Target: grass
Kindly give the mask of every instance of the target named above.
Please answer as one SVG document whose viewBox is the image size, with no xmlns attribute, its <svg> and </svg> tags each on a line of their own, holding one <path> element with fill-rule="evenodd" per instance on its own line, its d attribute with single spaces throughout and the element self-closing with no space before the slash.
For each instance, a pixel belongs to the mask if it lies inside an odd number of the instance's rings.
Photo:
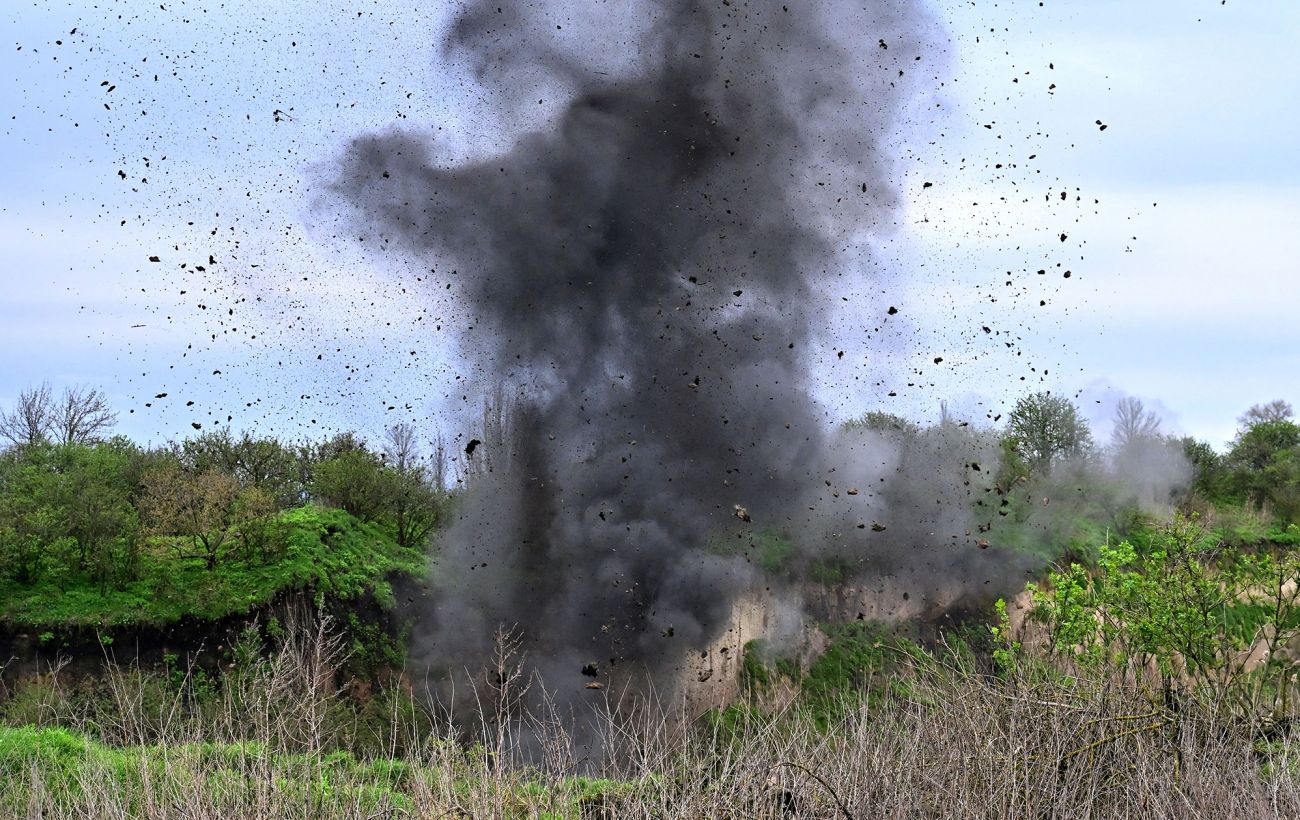
<svg viewBox="0 0 1300 820">
<path fill-rule="evenodd" d="M 213 620 L 244 614 L 270 603 L 278 596 L 288 591 L 307 591 L 346 601 L 369 594 L 385 607 L 394 601 L 390 578 L 394 574 L 423 575 L 427 561 L 421 548 L 401 548 L 376 525 L 363 522 L 340 510 L 309 506 L 284 512 L 279 521 L 284 533 L 284 546 L 278 558 L 264 562 L 225 557 L 210 571 L 201 559 L 179 557 L 174 540 L 153 540 L 141 556 L 140 579 L 116 588 L 104 588 L 85 577 L 71 579 L 61 586 L 47 581 L 33 586 L 10 583 L 0 585 L 0 622 L 9 627 L 49 633 L 50 638 L 62 630 L 79 627 L 106 628 L 174 623 L 186 618 Z"/>
<path fill-rule="evenodd" d="M 1286 733 L 1263 738 L 1255 727 L 1226 718 L 1210 704 L 1190 699 L 1173 708 L 1121 678 L 1091 680 L 1029 659 L 1000 677 L 980 673 L 963 652 L 890 652 L 895 661 L 876 656 L 868 627 L 851 629 L 833 667 L 861 660 L 886 679 L 905 678 L 906 686 L 883 686 L 872 704 L 845 697 L 822 723 L 798 708 L 753 699 L 728 719 L 697 720 L 681 707 L 637 696 L 613 699 L 584 716 L 593 733 L 578 744 L 545 698 L 508 715 L 467 715 L 461 723 L 393 728 L 410 742 L 368 756 L 331 745 L 329 662 L 340 643 L 323 632 L 300 628 L 278 657 L 254 661 L 216 711 L 200 712 L 147 737 L 130 728 L 136 709 L 131 673 L 109 678 L 123 721 L 84 721 L 79 725 L 12 725 L 0 729 L 0 815 L 64 817 L 319 818 L 408 817 L 586 818 L 651 817 L 785 818 L 790 817 L 1138 817 L 1148 820 L 1202 816 L 1251 818 L 1300 815 L 1300 746 Z M 195 710 L 180 693 L 166 714 Z"/>
</svg>

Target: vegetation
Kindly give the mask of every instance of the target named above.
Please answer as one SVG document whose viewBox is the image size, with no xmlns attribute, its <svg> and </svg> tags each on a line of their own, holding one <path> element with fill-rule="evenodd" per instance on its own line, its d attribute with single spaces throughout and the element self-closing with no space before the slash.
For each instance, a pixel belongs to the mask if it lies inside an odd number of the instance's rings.
<svg viewBox="0 0 1300 820">
<path fill-rule="evenodd" d="M 451 505 L 441 449 L 423 459 L 411 427 L 392 427 L 378 449 L 349 434 L 310 444 L 213 432 L 152 449 L 109 435 L 108 424 L 66 423 L 70 407 L 104 411 L 96 391 L 70 390 L 60 403 L 42 386 L 0 417 L 9 448 L 0 454 L 0 629 L 31 634 L 56 649 L 93 636 L 110 645 L 115 630 L 225 622 L 239 633 L 212 664 L 168 653 L 159 665 L 102 663 L 93 676 L 56 665 L 22 677 L 0 674 L 0 815 L 229 817 L 518 816 L 1052 816 L 1085 808 L 1097 816 L 1292 816 L 1300 813 L 1300 748 L 1293 738 L 1300 678 L 1300 431 L 1284 401 L 1250 408 L 1227 449 L 1163 434 L 1158 418 L 1134 399 L 1120 402 L 1109 442 L 1098 443 L 1070 401 L 1044 392 L 1024 398 L 1001 431 L 970 428 L 948 417 L 930 427 L 878 413 L 848 425 L 855 435 L 883 437 L 905 465 L 936 465 L 964 453 L 948 489 L 996 546 L 1039 556 L 1047 568 L 1015 603 L 999 603 L 983 623 L 947 629 L 858 621 L 823 623 L 801 643 L 746 645 L 732 703 L 702 716 L 644 693 L 584 692 L 593 708 L 577 716 L 502 649 L 495 666 L 470 679 L 477 715 L 455 714 L 418 695 L 403 671 L 402 630 L 390 618 L 398 581 L 426 573 L 430 540 Z M 856 570 L 831 554 L 811 560 L 794 532 L 737 528 L 711 536 L 711 551 L 747 557 L 772 582 L 837 586 Z M 890 503 L 920 510 L 904 484 Z"/>
<path fill-rule="evenodd" d="M 213 433 L 161 448 L 144 449 L 123 438 L 53 443 L 40 439 L 13 446 L 0 455 L 0 625 L 56 631 L 63 628 L 156 625 L 185 619 L 216 620 L 262 607 L 281 595 L 299 590 L 345 600 L 370 595 L 382 603 L 392 601 L 390 575 L 422 576 L 427 564 L 426 542 L 449 504 L 445 490 L 430 483 L 427 469 L 409 446 L 396 466 L 347 435 L 321 445 L 287 446 L 275 440 Z"/>
<path fill-rule="evenodd" d="M 107 628 L 138 625 L 161 625 L 189 618 L 213 621 L 250 612 L 269 604 L 286 592 L 303 591 L 343 601 L 369 597 L 391 606 L 394 600 L 390 579 L 394 574 L 423 575 L 427 560 L 422 550 L 401 547 L 377 525 L 362 522 L 344 511 L 307 506 L 277 514 L 271 522 L 277 545 L 274 559 L 226 560 L 210 566 L 206 555 L 187 553 L 188 538 L 154 538 L 138 551 L 132 580 L 104 588 L 92 576 L 67 573 L 30 584 L 11 580 L 0 585 L 0 621 L 12 627 L 41 631 L 83 627 Z"/>
</svg>

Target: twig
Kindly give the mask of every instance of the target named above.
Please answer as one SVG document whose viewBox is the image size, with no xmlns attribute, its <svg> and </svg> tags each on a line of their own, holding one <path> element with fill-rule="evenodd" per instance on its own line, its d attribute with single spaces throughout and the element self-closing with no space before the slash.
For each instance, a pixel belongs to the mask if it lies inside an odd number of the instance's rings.
<svg viewBox="0 0 1300 820">
<path fill-rule="evenodd" d="M 776 765 L 782 765 L 802 771 L 814 779 L 830 794 L 837 804 L 841 812 L 846 820 L 855 820 L 854 816 L 847 807 L 836 791 L 821 777 L 803 765 L 792 761 L 777 761 Z"/>
</svg>

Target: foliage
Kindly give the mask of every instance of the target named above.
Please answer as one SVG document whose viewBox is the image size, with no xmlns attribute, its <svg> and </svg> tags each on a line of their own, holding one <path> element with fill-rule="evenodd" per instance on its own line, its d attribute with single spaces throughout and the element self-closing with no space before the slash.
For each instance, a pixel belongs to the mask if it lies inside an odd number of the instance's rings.
<svg viewBox="0 0 1300 820">
<path fill-rule="evenodd" d="M 1227 500 L 1245 503 L 1256 509 L 1268 510 L 1285 524 L 1300 520 L 1300 426 L 1287 418 L 1258 421 L 1241 430 L 1223 461 L 1224 475 L 1221 485 Z"/>
<path fill-rule="evenodd" d="M 1243 709 L 1282 708 L 1282 701 L 1264 702 L 1268 693 L 1283 697 L 1296 670 L 1288 653 L 1278 651 L 1300 635 L 1300 611 L 1295 579 L 1300 576 L 1300 555 L 1287 551 L 1244 551 L 1223 545 L 1194 522 L 1180 519 L 1150 534 L 1147 543 L 1122 542 L 1102 547 L 1095 571 L 1076 563 L 1049 574 L 1047 586 L 1029 585 L 1034 605 L 1032 618 L 1046 626 L 1050 650 L 1065 653 L 1085 666 L 1118 668 L 1140 680 L 1152 670 L 1164 692 L 1182 688 L 1209 693 L 1217 700 L 1229 699 Z"/>
<path fill-rule="evenodd" d="M 295 590 L 321 593 L 332 599 L 353 600 L 370 595 L 386 607 L 394 604 L 390 576 L 398 572 L 419 577 L 426 571 L 427 561 L 422 549 L 399 546 L 381 527 L 358 520 L 343 511 L 306 506 L 280 514 L 275 523 L 284 531 L 282 552 L 270 562 L 231 560 L 208 566 L 206 558 L 176 549 L 176 537 L 154 537 L 140 550 L 137 577 L 115 589 L 103 589 L 90 575 L 72 575 L 55 584 L 51 579 L 29 584 L 13 579 L 0 583 L 0 620 L 10 625 L 34 628 L 101 627 L 172 623 L 184 618 L 217 619 L 248 612 L 271 602 L 277 595 Z"/>
<path fill-rule="evenodd" d="M 916 435 L 920 432 L 920 427 L 914 422 L 896 414 L 879 411 L 870 411 L 858 418 L 848 421 L 843 425 L 848 430 L 861 429 L 884 433 L 904 438 Z"/>
<path fill-rule="evenodd" d="M 1033 473 L 1046 474 L 1055 465 L 1064 460 L 1080 457 L 1089 454 L 1092 444 L 1091 433 L 1075 407 L 1068 399 L 1048 392 L 1039 392 L 1020 399 L 1008 415 L 1007 432 L 1012 441 L 1012 447 Z"/>
</svg>

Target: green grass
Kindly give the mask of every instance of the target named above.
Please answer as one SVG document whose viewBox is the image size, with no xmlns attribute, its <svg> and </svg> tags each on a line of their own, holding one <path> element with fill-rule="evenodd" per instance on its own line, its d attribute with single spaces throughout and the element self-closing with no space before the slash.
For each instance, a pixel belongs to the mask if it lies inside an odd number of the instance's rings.
<svg viewBox="0 0 1300 820">
<path fill-rule="evenodd" d="M 270 602 L 283 592 L 304 590 L 347 601 L 370 593 L 382 606 L 392 606 L 393 593 L 389 579 L 392 574 L 423 575 L 427 559 L 419 548 L 401 548 L 378 526 L 360 521 L 342 510 L 309 506 L 284 512 L 280 521 L 285 530 L 285 546 L 279 558 L 264 562 L 225 557 L 210 571 L 201 559 L 179 557 L 170 540 L 154 540 L 142 555 L 139 579 L 117 588 L 104 588 L 87 578 L 72 578 L 61 587 L 48 581 L 32 586 L 9 582 L 0 585 L 0 622 L 12 628 L 55 631 L 79 627 L 104 628 L 173 623 L 185 618 L 212 620 L 247 613 Z"/>
<path fill-rule="evenodd" d="M 118 796 L 137 796 L 147 781 L 153 794 L 178 795 L 195 790 L 232 796 L 264 787 L 260 781 L 272 779 L 278 793 L 309 803 L 336 801 L 362 805 L 376 811 L 406 808 L 409 802 L 401 789 L 410 782 L 413 768 L 403 762 L 388 760 L 364 762 L 343 751 L 321 756 L 273 753 L 260 743 L 232 744 L 193 743 L 114 748 L 64 728 L 0 727 L 0 783 L 0 808 L 20 811 L 31 798 L 30 785 L 34 771 L 39 775 L 47 799 L 57 803 L 82 796 L 88 789 L 101 789 Z"/>
<path fill-rule="evenodd" d="M 575 776 L 549 782 L 526 773 L 497 782 L 487 778 L 491 770 L 473 749 L 461 750 L 445 744 L 423 762 L 386 758 L 363 759 L 344 751 L 311 754 L 278 752 L 262 743 L 177 742 L 115 747 L 66 728 L 0 727 L 0 814 L 19 817 L 32 805 L 71 809 L 105 800 L 129 814 L 143 813 L 145 796 L 155 808 L 162 800 L 178 806 L 197 795 L 203 804 L 235 806 L 275 805 L 288 816 L 423 816 L 419 805 L 437 792 L 468 796 L 484 790 L 496 790 L 508 816 L 576 817 L 630 794 L 631 784 L 604 779 Z M 40 791 L 33 791 L 33 780 L 40 782 Z M 543 805 L 553 810 L 534 814 Z"/>
</svg>

